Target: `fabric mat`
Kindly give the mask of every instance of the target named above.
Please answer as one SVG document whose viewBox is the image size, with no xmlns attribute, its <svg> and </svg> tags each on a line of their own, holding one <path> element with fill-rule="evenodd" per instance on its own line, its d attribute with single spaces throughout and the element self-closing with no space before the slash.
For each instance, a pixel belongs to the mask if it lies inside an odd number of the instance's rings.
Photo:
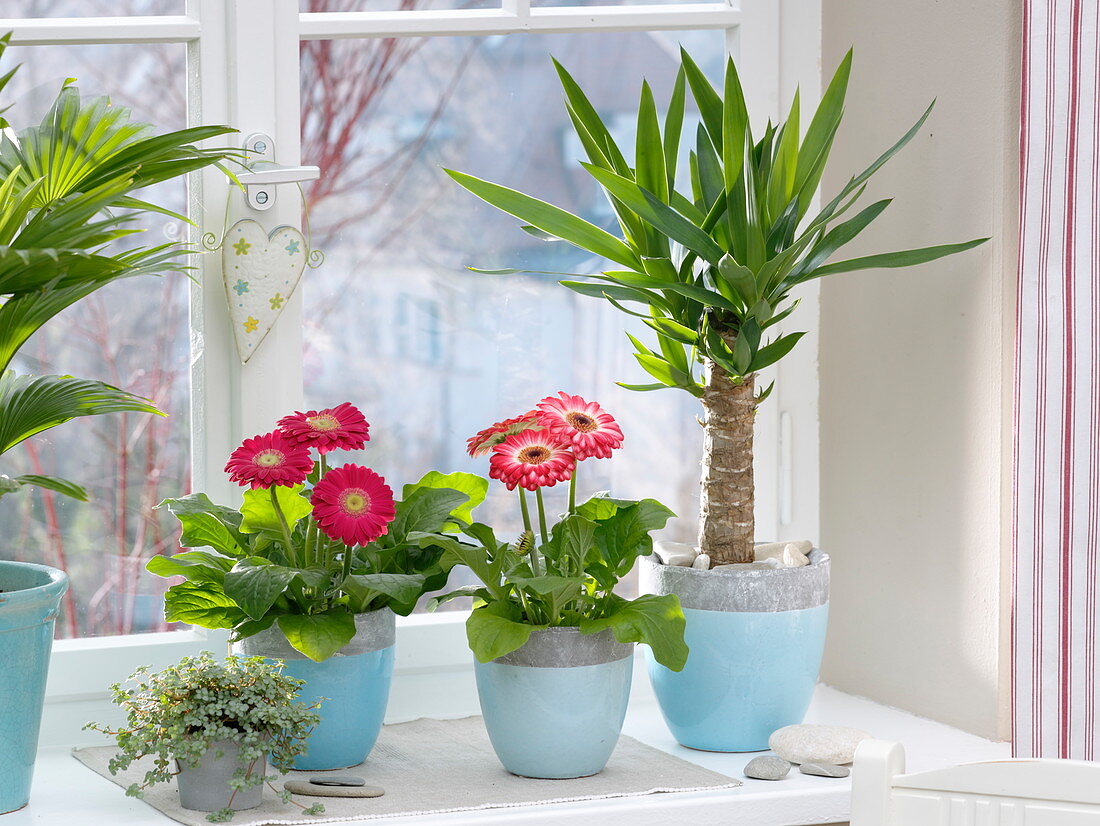
<svg viewBox="0 0 1100 826">
<path fill-rule="evenodd" d="M 515 776 L 503 769 L 492 749 L 480 716 L 451 720 L 422 719 L 386 726 L 366 763 L 339 773 L 363 776 L 369 785 L 382 787 L 386 793 L 380 798 L 318 798 L 297 796 L 293 799 L 307 806 L 318 800 L 326 807 L 325 815 L 305 816 L 297 806 L 282 803 L 270 789 L 266 789 L 261 807 L 236 813 L 232 823 L 242 826 L 323 823 L 544 804 L 661 793 L 724 789 L 739 786 L 741 782 L 648 746 L 624 734 L 604 771 L 592 777 L 564 780 L 537 780 Z M 157 785 L 146 791 L 144 801 L 177 822 L 193 826 L 205 826 L 205 813 L 182 809 L 174 783 Z M 106 766 L 117 749 L 109 746 L 74 749 L 73 757 L 124 789 L 141 778 L 145 770 L 140 763 L 112 778 Z M 320 772 L 289 772 L 285 779 L 305 779 Z"/>
</svg>

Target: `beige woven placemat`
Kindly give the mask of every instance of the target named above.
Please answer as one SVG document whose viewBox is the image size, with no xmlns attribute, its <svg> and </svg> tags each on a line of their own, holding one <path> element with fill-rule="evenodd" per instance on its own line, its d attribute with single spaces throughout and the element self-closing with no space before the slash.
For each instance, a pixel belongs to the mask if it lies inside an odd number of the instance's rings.
<svg viewBox="0 0 1100 826">
<path fill-rule="evenodd" d="M 740 782 L 641 743 L 623 735 L 606 769 L 596 776 L 566 780 L 535 780 L 511 775 L 502 768 L 491 747 L 480 716 L 453 720 L 421 719 L 407 723 L 385 726 L 368 760 L 360 766 L 340 773 L 364 776 L 368 784 L 385 788 L 385 796 L 370 799 L 294 797 L 305 805 L 320 800 L 327 810 L 322 816 L 303 815 L 298 807 L 284 804 L 267 788 L 261 807 L 237 813 L 232 822 L 240 826 L 322 823 L 533 805 L 661 793 L 723 789 L 739 786 Z M 167 816 L 189 826 L 205 826 L 205 814 L 181 808 L 175 784 L 162 784 L 147 790 L 144 801 Z M 114 746 L 74 749 L 73 755 L 88 767 L 123 788 L 141 779 L 145 769 L 138 764 L 114 777 L 107 768 Z M 318 772 L 290 772 L 286 778 L 305 778 Z"/>
</svg>

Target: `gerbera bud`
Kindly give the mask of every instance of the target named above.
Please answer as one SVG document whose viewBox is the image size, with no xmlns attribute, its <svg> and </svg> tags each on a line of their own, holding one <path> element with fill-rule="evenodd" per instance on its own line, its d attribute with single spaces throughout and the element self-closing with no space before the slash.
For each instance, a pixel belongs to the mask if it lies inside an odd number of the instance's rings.
<svg viewBox="0 0 1100 826">
<path fill-rule="evenodd" d="M 609 458 L 613 450 L 621 447 L 625 437 L 615 419 L 596 403 L 585 401 L 581 396 L 572 396 L 560 391 L 559 398 L 547 397 L 537 404 L 538 422 L 561 440 L 571 449 L 577 460 L 583 460 L 591 457 Z"/>
</svg>

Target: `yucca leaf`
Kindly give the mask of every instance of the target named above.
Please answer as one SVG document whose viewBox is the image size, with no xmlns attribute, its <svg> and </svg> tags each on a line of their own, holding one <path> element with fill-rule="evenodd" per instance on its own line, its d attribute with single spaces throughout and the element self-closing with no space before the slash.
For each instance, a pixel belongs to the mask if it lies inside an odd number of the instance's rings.
<svg viewBox="0 0 1100 826">
<path fill-rule="evenodd" d="M 844 104 L 854 51 L 849 50 L 839 65 L 817 108 L 808 128 L 799 151 L 794 190 L 799 193 L 800 213 L 804 214 L 816 190 L 836 132 L 843 114 Z"/>
<path fill-rule="evenodd" d="M 668 179 L 664 156 L 663 142 L 655 102 L 652 91 L 647 82 L 643 81 L 642 85 L 637 118 L 636 143 L 636 180 L 639 187 L 653 194 L 663 203 L 668 203 Z"/>
<path fill-rule="evenodd" d="M 820 266 L 839 249 L 847 244 L 860 234 L 870 223 L 882 213 L 891 202 L 891 199 L 883 199 L 872 204 L 865 208 L 852 218 L 832 228 L 812 247 L 808 255 L 791 273 L 791 278 L 797 281 L 802 273 L 812 271 Z"/>
<path fill-rule="evenodd" d="M 771 170 L 771 174 L 767 177 L 767 200 L 769 217 L 779 217 L 792 199 L 794 192 L 799 154 L 799 91 L 796 90 L 786 121 L 780 129 Z"/>
<path fill-rule="evenodd" d="M 829 264 L 816 268 L 799 279 L 799 283 L 812 279 L 834 274 L 857 271 L 866 269 L 907 267 L 925 263 L 974 248 L 990 239 L 986 237 L 965 242 L 920 248 L 868 256 Z"/>
<path fill-rule="evenodd" d="M 552 59 L 568 103 L 587 130 L 602 148 L 603 152 L 612 163 L 612 167 L 618 174 L 630 177 L 631 173 L 629 166 L 613 138 L 584 92 L 568 72 L 556 59 Z"/>
<path fill-rule="evenodd" d="M 752 140 L 747 111 L 743 92 L 733 59 L 729 57 L 726 63 L 722 117 L 722 137 L 721 152 L 725 192 L 732 192 L 742 172 L 742 165 L 751 162 L 746 160 L 746 146 L 751 146 Z"/>
<path fill-rule="evenodd" d="M 757 351 L 749 367 L 752 372 L 762 369 L 778 361 L 789 353 L 797 343 L 805 334 L 804 332 L 796 332 L 779 338 Z"/>
<path fill-rule="evenodd" d="M 445 169 L 446 174 L 470 192 L 495 207 L 572 244 L 602 257 L 635 269 L 641 269 L 641 263 L 638 257 L 623 241 L 598 227 L 564 210 L 514 190 L 453 170 Z"/>
<path fill-rule="evenodd" d="M 675 197 L 675 185 L 680 142 L 684 118 L 686 98 L 686 75 L 682 65 L 678 71 L 664 122 L 663 149 L 667 175 L 667 188 L 670 196 Z"/>
<path fill-rule="evenodd" d="M 704 126 L 716 151 L 721 152 L 723 136 L 723 103 L 721 97 L 702 71 L 686 51 L 681 47 L 681 64 Z"/>
<path fill-rule="evenodd" d="M 82 486 L 62 478 L 38 474 L 26 474 L 15 477 L 15 481 L 21 485 L 28 485 L 56 492 L 80 501 L 88 501 L 87 492 Z"/>
</svg>

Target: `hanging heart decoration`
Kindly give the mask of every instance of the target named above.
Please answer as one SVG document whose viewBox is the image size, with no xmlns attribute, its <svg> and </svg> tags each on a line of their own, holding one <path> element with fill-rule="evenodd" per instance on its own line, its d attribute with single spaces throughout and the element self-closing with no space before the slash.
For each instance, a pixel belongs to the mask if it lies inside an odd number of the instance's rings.
<svg viewBox="0 0 1100 826">
<path fill-rule="evenodd" d="M 271 330 L 299 282 L 307 262 L 307 243 L 302 233 L 294 227 L 280 226 L 268 233 L 254 220 L 240 220 L 228 230 L 221 245 L 223 273 L 236 345 L 242 362 L 248 361 Z"/>
</svg>

